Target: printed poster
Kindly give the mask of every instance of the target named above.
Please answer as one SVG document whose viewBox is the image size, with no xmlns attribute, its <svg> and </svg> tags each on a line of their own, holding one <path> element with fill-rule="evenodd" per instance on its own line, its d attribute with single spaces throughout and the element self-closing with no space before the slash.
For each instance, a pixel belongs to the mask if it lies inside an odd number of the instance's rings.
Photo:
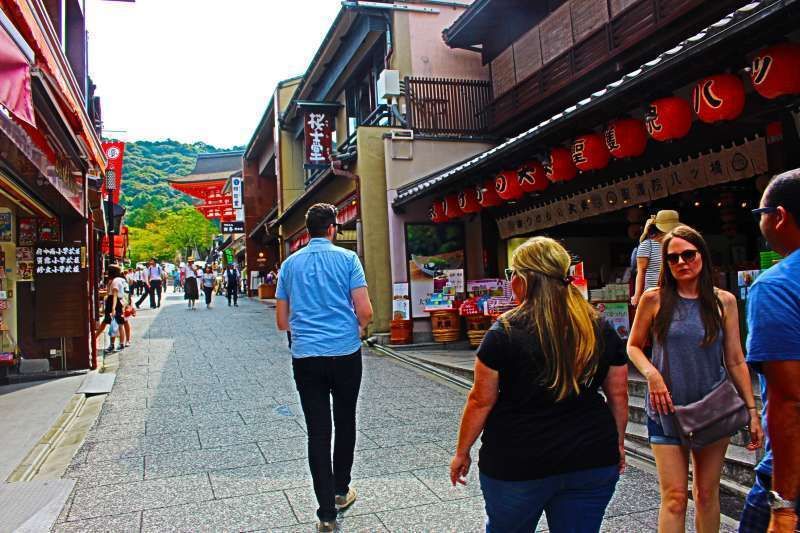
<svg viewBox="0 0 800 533">
<path fill-rule="evenodd" d="M 465 264 L 464 243 L 464 226 L 460 223 L 426 224 L 407 224 L 406 229 L 406 248 L 408 259 L 408 273 L 411 308 L 411 314 L 413 318 L 430 316 L 424 310 L 426 301 L 434 292 L 433 278 L 445 270 L 463 269 Z"/>
<path fill-rule="evenodd" d="M 18 246 L 32 246 L 36 243 L 37 237 L 37 219 L 30 217 L 20 217 L 18 220 Z"/>
<path fill-rule="evenodd" d="M 409 283 L 393 283 L 393 309 L 392 320 L 411 320 L 411 310 L 409 292 Z"/>
<path fill-rule="evenodd" d="M 602 316 L 608 320 L 613 326 L 616 332 L 621 339 L 626 340 L 629 335 L 630 325 L 628 307 L 628 303 L 602 303 L 597 306 Z"/>
<path fill-rule="evenodd" d="M 0 242 L 13 242 L 13 237 L 12 214 L 9 212 L 3 212 L 5 213 L 0 213 Z"/>
</svg>

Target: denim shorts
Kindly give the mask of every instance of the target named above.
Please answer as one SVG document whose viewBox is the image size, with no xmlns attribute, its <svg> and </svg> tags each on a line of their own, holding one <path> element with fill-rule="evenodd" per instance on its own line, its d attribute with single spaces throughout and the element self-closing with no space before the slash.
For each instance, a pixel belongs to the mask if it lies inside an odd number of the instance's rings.
<svg viewBox="0 0 800 533">
<path fill-rule="evenodd" d="M 680 446 L 682 444 L 679 438 L 665 435 L 664 429 L 660 422 L 652 419 L 648 416 L 647 421 L 648 436 L 650 444 L 663 445 L 675 445 Z"/>
</svg>

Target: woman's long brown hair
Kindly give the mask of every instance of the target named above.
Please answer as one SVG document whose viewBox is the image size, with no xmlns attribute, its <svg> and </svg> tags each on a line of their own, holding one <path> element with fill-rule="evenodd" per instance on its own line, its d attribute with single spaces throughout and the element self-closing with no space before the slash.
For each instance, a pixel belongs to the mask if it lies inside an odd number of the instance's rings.
<svg viewBox="0 0 800 533">
<path fill-rule="evenodd" d="M 598 364 L 600 347 L 598 340 L 598 316 L 593 308 L 567 279 L 570 263 L 570 255 L 556 240 L 544 237 L 534 237 L 522 244 L 513 254 L 511 265 L 517 275 L 525 279 L 527 292 L 521 305 L 505 314 L 503 318 L 520 322 L 536 335 L 544 355 L 544 374 L 542 385 L 551 391 L 558 402 L 574 393 L 579 394 L 581 385 L 587 384 L 595 375 Z"/>
<path fill-rule="evenodd" d="M 693 245 L 698 251 L 702 259 L 702 268 L 700 272 L 698 281 L 700 313 L 705 333 L 701 346 L 706 347 L 715 341 L 722 331 L 723 319 L 723 309 L 720 301 L 716 294 L 712 275 L 713 267 L 707 244 L 699 232 L 688 226 L 683 225 L 677 227 L 667 234 L 662 243 L 662 267 L 659 281 L 660 295 L 660 306 L 654 320 L 654 334 L 657 341 L 664 346 L 679 297 L 677 289 L 677 282 L 672 273 L 667 260 L 667 254 L 670 242 L 675 238 L 683 239 Z"/>
</svg>

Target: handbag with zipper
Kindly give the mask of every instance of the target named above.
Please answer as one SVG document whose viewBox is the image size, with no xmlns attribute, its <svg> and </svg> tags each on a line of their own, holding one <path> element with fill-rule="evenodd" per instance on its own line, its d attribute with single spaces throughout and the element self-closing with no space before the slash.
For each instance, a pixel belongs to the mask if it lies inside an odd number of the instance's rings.
<svg viewBox="0 0 800 533">
<path fill-rule="evenodd" d="M 698 401 L 685 405 L 674 405 L 675 410 L 674 415 L 682 443 L 692 449 L 700 449 L 723 438 L 732 436 L 749 424 L 750 416 L 746 405 L 731 380 L 723 360 L 723 367 L 725 371 L 725 378 L 712 390 Z M 664 346 L 664 378 L 668 389 L 672 390 L 668 350 Z"/>
</svg>

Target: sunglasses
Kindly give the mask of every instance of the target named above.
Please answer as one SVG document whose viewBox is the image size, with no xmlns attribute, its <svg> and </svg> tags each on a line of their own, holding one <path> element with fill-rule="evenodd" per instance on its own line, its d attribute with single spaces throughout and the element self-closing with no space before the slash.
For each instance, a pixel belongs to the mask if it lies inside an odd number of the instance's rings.
<svg viewBox="0 0 800 533">
<path fill-rule="evenodd" d="M 762 207 L 751 210 L 751 212 L 757 222 L 760 222 L 761 216 L 763 214 L 769 214 L 774 213 L 778 211 L 778 207 Z"/>
<path fill-rule="evenodd" d="M 514 270 L 510 268 L 506 268 L 504 272 L 505 272 L 505 279 L 510 282 L 515 272 Z"/>
<path fill-rule="evenodd" d="M 698 250 L 693 249 L 691 250 L 686 250 L 680 253 L 670 253 L 666 255 L 667 262 L 671 265 L 677 265 L 682 258 L 684 263 L 691 263 L 695 261 L 698 254 Z"/>
</svg>

